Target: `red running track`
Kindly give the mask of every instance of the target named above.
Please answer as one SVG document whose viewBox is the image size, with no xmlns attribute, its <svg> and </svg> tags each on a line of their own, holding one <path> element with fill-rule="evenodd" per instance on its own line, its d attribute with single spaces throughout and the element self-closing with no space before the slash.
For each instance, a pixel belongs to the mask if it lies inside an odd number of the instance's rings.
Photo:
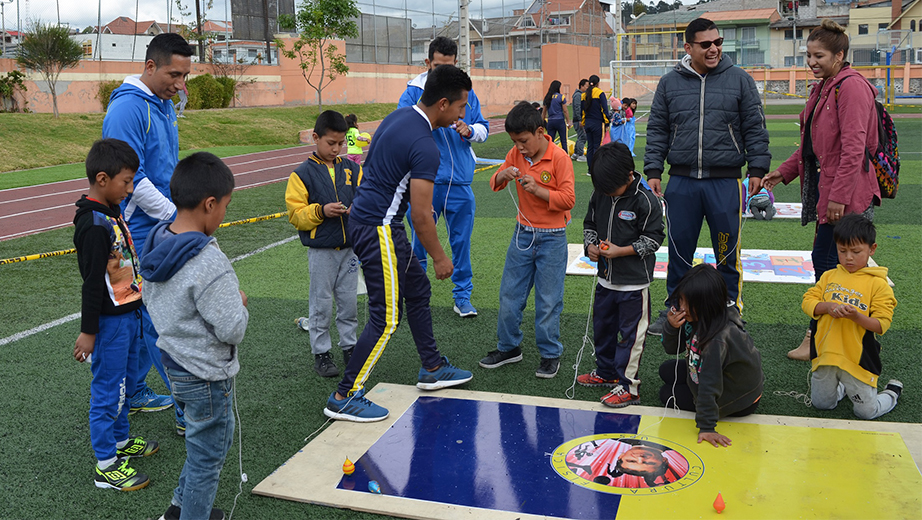
<svg viewBox="0 0 922 520">
<path fill-rule="evenodd" d="M 33 186 L 0 190 L 0 240 L 6 240 L 72 225 L 75 212 L 75 203 L 87 190 L 87 181 L 82 178 Z M 236 190 L 245 189 L 287 180 L 294 168 L 306 159 L 315 149 L 314 144 L 290 148 L 223 158 L 235 176 Z M 490 134 L 503 132 L 503 121 L 491 120 Z"/>
</svg>

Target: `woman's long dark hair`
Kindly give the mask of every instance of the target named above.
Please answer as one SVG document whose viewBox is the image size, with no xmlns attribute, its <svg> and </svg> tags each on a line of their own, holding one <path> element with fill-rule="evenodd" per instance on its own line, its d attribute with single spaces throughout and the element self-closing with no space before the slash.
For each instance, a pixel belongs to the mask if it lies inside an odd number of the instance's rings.
<svg viewBox="0 0 922 520">
<path fill-rule="evenodd" d="M 550 108 L 551 99 L 554 94 L 559 94 L 560 92 L 561 82 L 557 80 L 552 81 L 546 94 L 543 103 L 545 108 Z"/>
<path fill-rule="evenodd" d="M 699 349 L 703 350 L 711 340 L 725 328 L 729 322 L 727 305 L 729 300 L 726 284 L 717 269 L 709 264 L 702 263 L 689 270 L 683 277 L 672 293 L 671 300 L 676 304 L 681 297 L 686 302 L 688 314 L 686 319 L 690 321 L 689 316 L 693 316 L 695 329 L 698 339 Z"/>
</svg>

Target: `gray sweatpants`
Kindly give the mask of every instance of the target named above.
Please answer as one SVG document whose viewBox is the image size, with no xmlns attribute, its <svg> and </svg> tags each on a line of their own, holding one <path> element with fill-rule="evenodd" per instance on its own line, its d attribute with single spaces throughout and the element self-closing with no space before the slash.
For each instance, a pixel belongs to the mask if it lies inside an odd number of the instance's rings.
<svg viewBox="0 0 922 520">
<path fill-rule="evenodd" d="M 334 307 L 334 296 L 336 305 L 336 326 L 339 333 L 339 346 L 344 350 L 355 347 L 358 324 L 357 319 L 357 286 L 359 262 L 351 248 L 340 249 L 309 248 L 308 253 L 310 275 L 309 294 L 309 330 L 312 355 L 329 352 L 332 347 L 329 329 Z"/>
<path fill-rule="evenodd" d="M 852 404 L 855 416 L 863 420 L 869 420 L 874 419 L 892 410 L 897 405 L 897 396 L 891 390 L 885 390 L 878 394 L 876 388 L 857 379 L 846 371 L 834 366 L 820 366 L 811 375 L 811 398 L 813 407 L 817 409 L 826 410 L 834 409 L 840 400 L 847 395 Z"/>
</svg>

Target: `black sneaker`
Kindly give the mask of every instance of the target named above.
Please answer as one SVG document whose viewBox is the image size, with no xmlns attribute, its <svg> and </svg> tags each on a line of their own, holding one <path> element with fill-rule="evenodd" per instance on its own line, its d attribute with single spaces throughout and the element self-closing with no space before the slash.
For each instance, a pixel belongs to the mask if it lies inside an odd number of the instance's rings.
<svg viewBox="0 0 922 520">
<path fill-rule="evenodd" d="M 343 361 L 344 369 L 348 366 L 349 362 L 350 362 L 353 351 L 353 347 L 348 349 L 344 349 L 342 352 L 343 356 Z"/>
<path fill-rule="evenodd" d="M 339 375 L 338 369 L 330 353 L 328 352 L 315 355 L 315 359 L 314 370 L 322 377 L 334 377 Z"/>
<path fill-rule="evenodd" d="M 555 377 L 558 371 L 560 363 L 559 358 L 542 358 L 539 367 L 535 372 L 536 377 L 548 379 Z"/>
<path fill-rule="evenodd" d="M 181 508 L 171 504 L 164 514 L 158 520 L 180 520 Z M 217 508 L 213 508 L 210 513 L 209 520 L 225 520 L 225 515 L 223 510 Z"/>
<path fill-rule="evenodd" d="M 898 380 L 892 379 L 888 383 L 885 389 L 893 392 L 898 399 L 900 397 L 903 388 L 903 384 Z"/>
<path fill-rule="evenodd" d="M 149 483 L 149 479 L 147 475 L 139 473 L 133 468 L 129 466 L 130 457 L 124 457 L 118 459 L 110 465 L 104 469 L 99 469 L 98 464 L 94 465 L 95 469 L 95 485 L 97 488 L 114 489 L 121 491 L 133 491 L 146 487 Z"/>
<path fill-rule="evenodd" d="M 517 347 L 507 352 L 496 350 L 489 352 L 486 357 L 482 358 L 479 363 L 480 366 L 484 368 L 491 369 L 499 367 L 504 365 L 521 361 L 523 359 L 520 348 Z"/>
<path fill-rule="evenodd" d="M 662 336 L 664 328 L 666 324 L 667 320 L 668 310 L 664 309 L 659 311 L 659 315 L 657 319 L 648 327 L 647 331 L 647 335 Z"/>
</svg>

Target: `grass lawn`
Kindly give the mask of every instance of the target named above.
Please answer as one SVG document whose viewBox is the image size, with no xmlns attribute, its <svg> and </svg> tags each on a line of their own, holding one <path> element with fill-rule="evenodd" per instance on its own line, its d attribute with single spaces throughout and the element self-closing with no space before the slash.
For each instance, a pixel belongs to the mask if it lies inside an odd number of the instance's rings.
<svg viewBox="0 0 922 520">
<path fill-rule="evenodd" d="M 11 171 L 82 162 L 93 142 L 100 138 L 104 114 L 63 114 L 57 119 L 51 114 L 0 113 L 0 172 Z M 298 131 L 312 128 L 319 112 L 317 106 L 307 107 L 254 108 L 185 111 L 185 118 L 179 120 L 180 150 L 198 150 L 207 149 L 214 152 L 213 148 L 248 146 L 284 147 L 298 145 Z M 355 113 L 360 122 L 379 120 L 396 108 L 396 104 L 329 105 L 324 108 L 338 110 L 344 114 Z M 250 152 L 225 150 L 226 156 Z M 0 189 L 12 187 L 4 184 L 4 175 L 0 175 Z M 75 177 L 59 177 L 52 180 L 61 180 Z"/>
<path fill-rule="evenodd" d="M 148 488 L 131 494 L 98 490 L 92 485 L 94 457 L 90 447 L 87 419 L 90 370 L 69 357 L 80 328 L 75 320 L 0 346 L 0 425 L 0 497 L 0 519 L 40 518 L 96 519 L 157 518 L 166 509 L 184 460 L 183 440 L 173 433 L 173 413 L 139 414 L 131 418 L 131 431 L 160 441 L 162 451 L 134 464 L 153 481 Z M 240 351 L 242 369 L 236 381 L 241 422 L 243 468 L 250 478 L 237 502 L 236 518 L 381 519 L 377 516 L 250 495 L 249 491 L 304 445 L 304 438 L 325 424 L 321 410 L 337 380 L 319 378 L 313 371 L 307 333 L 294 326 L 295 318 L 307 315 L 308 274 L 305 248 L 296 239 L 234 263 L 242 288 L 249 295 L 250 325 Z M 593 277 L 567 277 L 561 328 L 565 351 L 558 377 L 540 381 L 533 376 L 539 360 L 534 343 L 533 299 L 523 321 L 525 361 L 493 371 L 476 367 L 478 359 L 495 346 L 499 280 L 516 213 L 508 194 L 489 190 L 491 170 L 478 174 L 473 185 L 478 207 L 472 248 L 477 318 L 461 320 L 452 311 L 451 282 L 432 280 L 432 308 L 436 339 L 453 364 L 473 370 L 475 376 L 466 389 L 562 398 L 573 380 L 575 363 L 586 330 Z M 885 201 L 876 214 L 879 247 L 874 259 L 889 269 L 899 303 L 891 329 L 882 338 L 883 381 L 899 378 L 907 387 L 896 409 L 878 420 L 922 423 L 922 374 L 918 369 L 922 339 L 922 273 L 918 261 L 922 243 L 922 120 L 897 119 L 903 161 L 900 193 L 895 200 Z M 806 285 L 749 283 L 743 288 L 747 326 L 762 354 L 766 380 L 759 414 L 853 419 L 847 403 L 832 411 L 817 411 L 785 394 L 808 392 L 809 364 L 787 360 L 785 353 L 801 341 L 808 321 L 799 308 Z M 80 309 L 80 279 L 74 254 L 0 267 L 0 339 L 75 313 Z M 802 227 L 796 219 L 770 221 L 746 220 L 742 234 L 742 248 L 810 250 L 813 227 Z M 215 236 L 230 259 L 295 235 L 285 218 L 220 229 Z M 376 367 L 368 386 L 383 382 L 414 385 L 418 362 L 408 327 L 401 326 Z M 235 192 L 227 221 L 284 210 L 284 182 Z M 62 229 L 0 243 L 0 258 L 72 247 L 72 229 Z M 641 400 L 644 405 L 659 406 L 657 366 L 667 358 L 656 338 L 650 338 L 641 365 Z M 793 120 L 768 120 L 775 167 L 795 149 L 799 134 Z M 570 243 L 582 243 L 582 220 L 591 190 L 585 163 L 575 163 L 577 204 L 568 234 Z M 229 512 L 238 489 L 238 449 L 241 436 L 237 435 L 221 479 L 216 505 Z M 502 133 L 475 148 L 480 157 L 502 158 L 512 144 Z M 776 189 L 778 201 L 799 202 L 799 189 L 793 185 Z M 598 401 L 604 391 L 576 386 L 577 400 Z M 651 289 L 654 303 L 665 298 L 665 281 L 655 280 Z M 590 352 L 585 351 L 580 372 L 594 367 Z M 637 139 L 637 168 L 642 162 L 644 139 Z M 156 391 L 165 389 L 154 375 L 148 379 Z M 710 246 L 705 227 L 698 245 Z M 53 472 L 38 471 L 40 464 L 51 465 Z M 360 321 L 367 315 L 360 297 Z M 448 250 L 443 225 L 439 237 Z"/>
</svg>

